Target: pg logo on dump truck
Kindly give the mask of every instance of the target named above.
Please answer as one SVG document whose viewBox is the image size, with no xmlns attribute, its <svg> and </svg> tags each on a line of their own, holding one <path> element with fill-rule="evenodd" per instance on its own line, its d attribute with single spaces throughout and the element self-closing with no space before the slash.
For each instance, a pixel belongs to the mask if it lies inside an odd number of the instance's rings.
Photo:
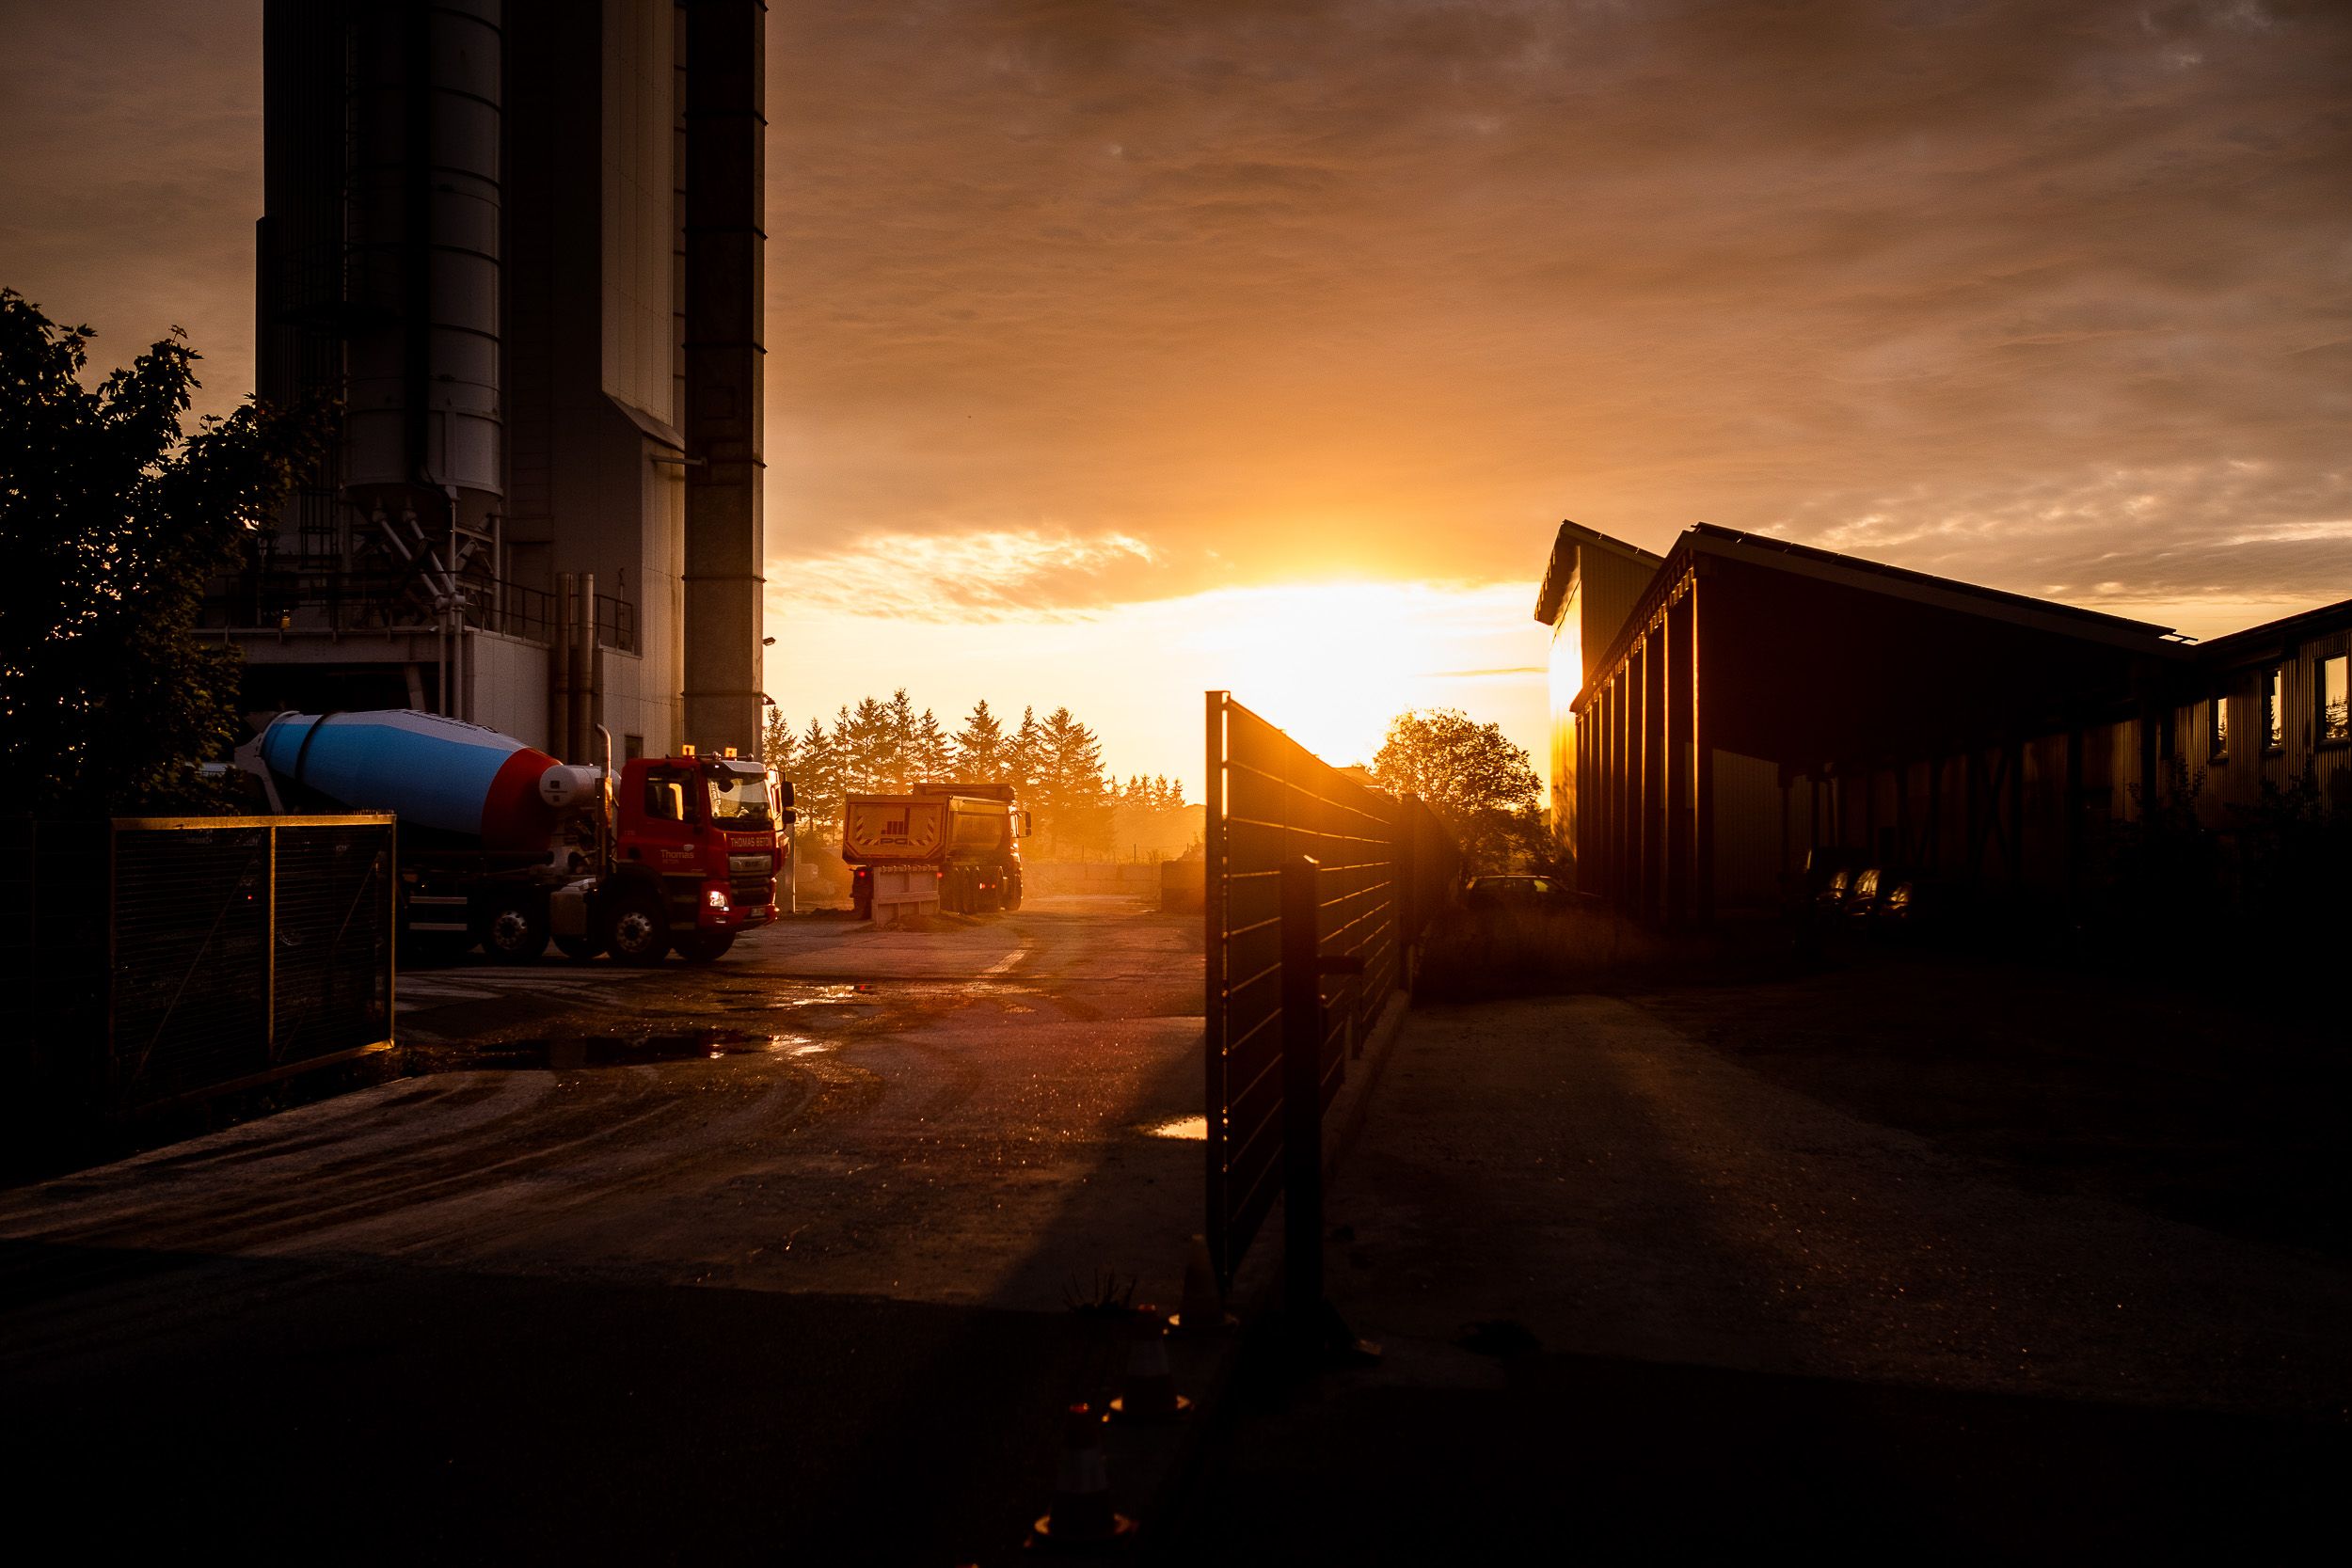
<svg viewBox="0 0 2352 1568">
<path fill-rule="evenodd" d="M 943 833 L 942 812 L 936 803 L 920 800 L 861 800 L 852 799 L 847 805 L 844 847 L 846 853 L 903 862 L 929 861 L 940 851 Z"/>
</svg>

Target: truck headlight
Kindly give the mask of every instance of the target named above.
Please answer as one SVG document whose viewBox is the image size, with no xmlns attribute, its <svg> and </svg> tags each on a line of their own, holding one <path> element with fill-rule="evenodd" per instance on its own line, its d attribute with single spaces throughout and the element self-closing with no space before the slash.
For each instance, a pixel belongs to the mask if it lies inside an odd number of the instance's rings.
<svg viewBox="0 0 2352 1568">
<path fill-rule="evenodd" d="M 706 901 L 708 907 L 715 910 L 723 910 L 729 907 L 729 896 L 723 889 L 712 888 L 706 892 Z"/>
</svg>

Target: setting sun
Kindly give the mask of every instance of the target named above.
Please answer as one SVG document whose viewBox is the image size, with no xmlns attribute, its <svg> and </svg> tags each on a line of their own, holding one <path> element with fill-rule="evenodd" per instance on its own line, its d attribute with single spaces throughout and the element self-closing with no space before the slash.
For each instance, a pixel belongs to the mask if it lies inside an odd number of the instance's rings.
<svg viewBox="0 0 2352 1568">
<path fill-rule="evenodd" d="M 1064 703 L 1102 732 L 1105 763 L 1113 774 L 1168 773 L 1198 797 L 1201 783 L 1200 700 L 1203 689 L 1224 689 L 1335 764 L 1369 762 L 1391 717 L 1408 708 L 1458 707 L 1500 725 L 1536 757 L 1545 733 L 1545 630 L 1531 618 L 1534 585 L 1328 581 L 1272 584 L 1104 605 L 1083 611 L 973 611 L 970 619 L 914 618 L 914 607 L 776 601 L 769 689 L 796 725 L 900 686 L 948 723 L 982 697 L 1009 721 L 1027 704 L 1042 711 Z"/>
</svg>

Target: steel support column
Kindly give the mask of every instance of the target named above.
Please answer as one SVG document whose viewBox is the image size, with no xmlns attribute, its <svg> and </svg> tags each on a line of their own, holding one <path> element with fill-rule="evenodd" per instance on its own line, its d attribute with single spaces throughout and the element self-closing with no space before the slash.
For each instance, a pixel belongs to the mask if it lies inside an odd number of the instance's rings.
<svg viewBox="0 0 2352 1568">
<path fill-rule="evenodd" d="M 1642 643 L 1643 687 L 1642 833 L 1641 891 L 1638 908 L 1645 918 L 1654 919 L 1662 914 L 1668 850 L 1666 829 L 1669 797 L 1667 696 L 1669 681 L 1667 640 L 1655 626 L 1645 634 Z"/>
<path fill-rule="evenodd" d="M 1664 904 L 1667 922 L 1679 925 L 1693 917 L 1692 861 L 1695 851 L 1695 684 L 1692 653 L 1693 645 L 1691 600 L 1686 591 L 1666 607 L 1661 630 L 1665 650 L 1665 832 Z"/>
<path fill-rule="evenodd" d="M 765 7 L 756 0 L 687 0 L 685 322 L 686 407 L 680 413 L 687 444 L 684 599 L 683 738 L 711 748 L 733 746 L 757 756 L 762 728 L 764 582 L 763 462 L 765 173 Z"/>
</svg>

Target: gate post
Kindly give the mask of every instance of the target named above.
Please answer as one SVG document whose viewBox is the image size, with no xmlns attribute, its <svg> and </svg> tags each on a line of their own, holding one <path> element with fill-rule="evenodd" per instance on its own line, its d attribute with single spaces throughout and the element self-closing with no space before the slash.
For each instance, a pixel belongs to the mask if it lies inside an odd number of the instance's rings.
<svg viewBox="0 0 2352 1568">
<path fill-rule="evenodd" d="M 1319 977 L 1318 861 L 1302 854 L 1284 863 L 1280 873 L 1280 961 L 1286 1310 L 1301 1323 L 1319 1319 L 1324 1299 L 1322 1218 L 1321 1009 Z"/>
</svg>

